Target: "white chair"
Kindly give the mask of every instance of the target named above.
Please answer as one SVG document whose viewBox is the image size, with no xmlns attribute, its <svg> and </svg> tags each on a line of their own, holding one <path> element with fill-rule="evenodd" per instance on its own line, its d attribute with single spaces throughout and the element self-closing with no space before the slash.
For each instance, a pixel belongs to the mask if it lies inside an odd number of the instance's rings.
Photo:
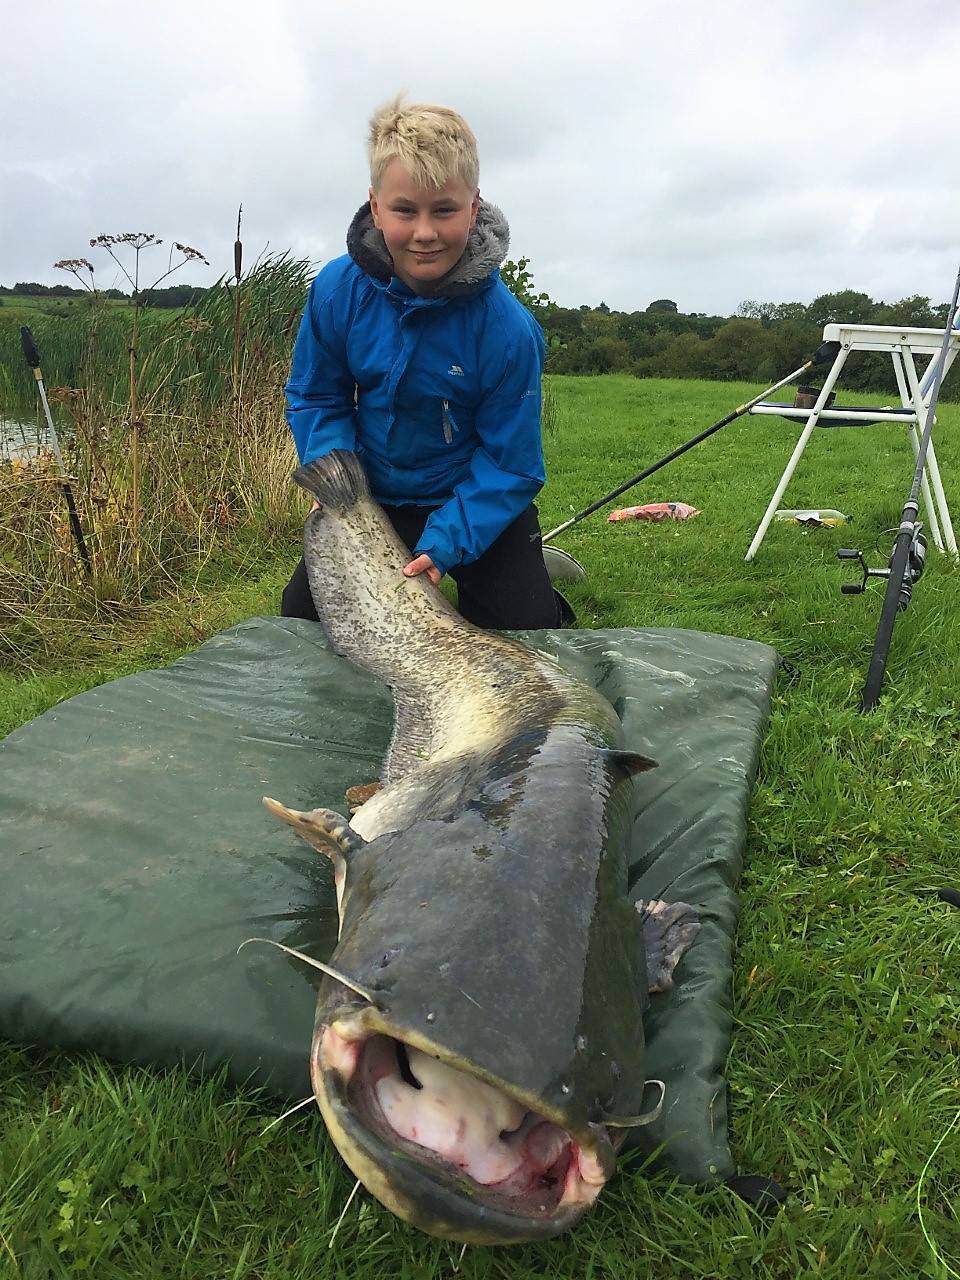
<svg viewBox="0 0 960 1280">
<path fill-rule="evenodd" d="M 818 426 L 867 426 L 882 422 L 896 422 L 906 424 L 916 459 L 919 455 L 920 438 L 932 394 L 936 359 L 943 343 L 944 331 L 931 328 L 828 323 L 823 329 L 823 341 L 840 342 L 839 350 L 812 408 L 773 402 L 759 402 L 748 411 L 753 415 L 805 420 L 803 430 L 744 558 L 751 561 L 759 548 L 813 430 Z M 853 351 L 884 352 L 891 354 L 901 401 L 900 406 L 879 408 L 867 406 L 825 407 L 847 359 Z M 936 547 L 957 557 L 958 550 L 931 434 L 925 462 L 922 489 L 928 525 Z M 960 329 L 952 331 L 945 359 L 944 378 L 960 348 Z M 918 377 L 914 356 L 932 356 L 922 377 Z"/>
</svg>

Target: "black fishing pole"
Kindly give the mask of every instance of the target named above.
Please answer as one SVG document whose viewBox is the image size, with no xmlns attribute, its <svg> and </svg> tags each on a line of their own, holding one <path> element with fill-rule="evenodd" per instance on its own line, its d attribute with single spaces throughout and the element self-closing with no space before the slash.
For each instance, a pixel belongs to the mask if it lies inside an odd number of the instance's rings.
<svg viewBox="0 0 960 1280">
<path fill-rule="evenodd" d="M 47 423 L 49 437 L 61 477 L 61 486 L 67 505 L 72 532 L 87 575 L 92 575 L 92 565 L 84 537 L 71 486 L 68 479 L 46 394 L 40 364 L 40 357 L 29 327 L 21 326 L 20 332 L 22 349 L 27 364 L 33 371 L 38 388 Z"/>
<path fill-rule="evenodd" d="M 876 707 L 884 679 L 895 620 L 898 612 L 907 608 L 912 597 L 913 587 L 923 572 L 927 543 L 919 519 L 919 499 L 928 449 L 950 340 L 953 335 L 960 295 L 960 271 L 958 273 L 936 366 L 910 494 L 904 505 L 892 553 L 886 569 L 868 569 L 861 551 L 847 548 L 838 551 L 838 559 L 859 561 L 863 574 L 862 582 L 841 586 L 843 594 L 861 594 L 871 576 L 887 578 L 887 586 L 872 655 L 861 700 L 861 713 Z"/>
<path fill-rule="evenodd" d="M 732 412 L 584 509 L 542 537 L 542 542 L 546 544 L 559 534 L 577 523 L 653 474 L 713 434 L 745 414 L 754 406 L 773 392 L 794 381 L 815 366 L 831 362 L 835 359 L 840 348 L 839 341 L 823 342 L 808 360 L 792 373 L 772 385 L 747 402 L 739 406 Z"/>
</svg>

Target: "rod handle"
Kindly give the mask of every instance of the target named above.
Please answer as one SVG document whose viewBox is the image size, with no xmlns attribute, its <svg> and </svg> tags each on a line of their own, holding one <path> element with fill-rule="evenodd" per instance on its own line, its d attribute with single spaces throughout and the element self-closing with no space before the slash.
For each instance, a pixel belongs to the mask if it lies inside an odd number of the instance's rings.
<svg viewBox="0 0 960 1280">
<path fill-rule="evenodd" d="M 26 363 L 34 370 L 38 369 L 40 365 L 40 357 L 29 326 L 21 326 L 20 333 L 21 345 Z"/>
</svg>

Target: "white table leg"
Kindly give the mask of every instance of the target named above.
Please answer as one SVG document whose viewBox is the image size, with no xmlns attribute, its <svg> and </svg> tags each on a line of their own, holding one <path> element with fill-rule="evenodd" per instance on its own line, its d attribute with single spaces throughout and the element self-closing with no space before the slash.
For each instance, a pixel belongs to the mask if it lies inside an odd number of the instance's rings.
<svg viewBox="0 0 960 1280">
<path fill-rule="evenodd" d="M 745 560 L 749 562 L 753 559 L 762 542 L 811 434 L 815 428 L 821 412 L 838 377 L 848 354 L 847 349 L 841 349 L 825 381 L 807 422 L 745 556 Z"/>
</svg>

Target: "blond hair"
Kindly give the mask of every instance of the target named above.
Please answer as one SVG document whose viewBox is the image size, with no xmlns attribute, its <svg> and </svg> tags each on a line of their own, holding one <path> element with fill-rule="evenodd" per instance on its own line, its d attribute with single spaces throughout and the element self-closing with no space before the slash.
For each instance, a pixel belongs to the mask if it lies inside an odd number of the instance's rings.
<svg viewBox="0 0 960 1280">
<path fill-rule="evenodd" d="M 417 186 L 436 191 L 452 178 L 459 177 L 472 189 L 477 189 L 479 181 L 479 164 L 475 136 L 466 121 L 450 108 L 428 104 L 404 104 L 399 96 L 375 112 L 370 121 L 368 144 L 371 185 L 378 190 L 386 168 L 393 159 L 399 159 Z"/>
</svg>

